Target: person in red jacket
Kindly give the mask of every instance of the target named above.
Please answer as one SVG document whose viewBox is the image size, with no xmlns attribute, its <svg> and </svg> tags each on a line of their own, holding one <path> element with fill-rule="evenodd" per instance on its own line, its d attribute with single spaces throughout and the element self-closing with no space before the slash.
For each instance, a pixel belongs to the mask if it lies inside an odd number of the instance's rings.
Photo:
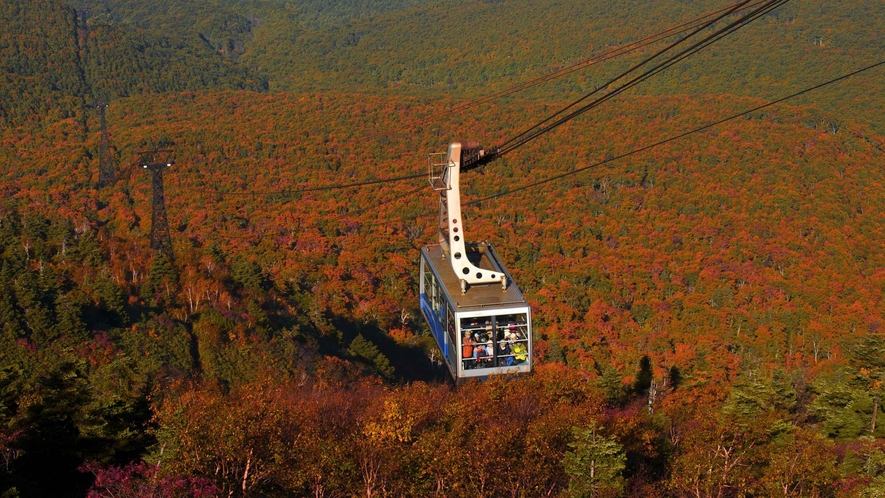
<svg viewBox="0 0 885 498">
<path fill-rule="evenodd" d="M 474 346 L 475 344 L 471 338 L 469 333 L 465 333 L 462 342 L 462 359 L 464 363 L 464 368 L 469 369 L 475 367 L 476 361 L 476 351 Z"/>
</svg>

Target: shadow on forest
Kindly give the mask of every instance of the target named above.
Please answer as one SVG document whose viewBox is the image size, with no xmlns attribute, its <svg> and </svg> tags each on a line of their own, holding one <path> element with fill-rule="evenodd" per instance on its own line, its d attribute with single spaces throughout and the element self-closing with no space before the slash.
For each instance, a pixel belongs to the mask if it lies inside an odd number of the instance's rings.
<svg viewBox="0 0 885 498">
<path fill-rule="evenodd" d="M 342 333 L 342 344 L 350 344 L 359 336 L 375 345 L 380 353 L 390 362 L 394 372 L 392 379 L 399 382 L 411 382 L 415 381 L 432 382 L 444 382 L 447 378 L 447 370 L 440 364 L 436 364 L 428 357 L 424 339 L 429 337 L 417 336 L 414 344 L 403 345 L 395 341 L 375 324 L 365 324 L 352 321 L 342 317 L 335 317 L 331 322 L 337 330 Z M 320 353 L 339 355 L 343 354 L 338 345 L 328 341 L 328 343 L 321 342 Z M 431 339 L 430 346 L 437 347 Z"/>
</svg>

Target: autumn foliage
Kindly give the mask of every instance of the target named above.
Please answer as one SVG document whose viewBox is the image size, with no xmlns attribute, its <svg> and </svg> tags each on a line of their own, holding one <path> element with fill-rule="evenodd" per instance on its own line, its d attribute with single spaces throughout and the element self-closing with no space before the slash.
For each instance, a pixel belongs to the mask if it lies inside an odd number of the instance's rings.
<svg viewBox="0 0 885 498">
<path fill-rule="evenodd" d="M 818 15 L 833 26 L 818 36 L 806 5 L 779 11 L 759 24 L 775 60 L 802 61 L 817 69 L 778 63 L 753 70 L 732 45 L 562 127 L 463 179 L 465 237 L 491 241 L 533 307 L 535 372 L 453 387 L 417 305 L 418 248 L 436 240 L 437 200 L 422 177 L 353 188 L 350 184 L 425 173 L 427 152 L 443 151 L 448 141 L 471 138 L 493 146 L 547 115 L 615 70 L 610 66 L 456 114 L 450 112 L 479 94 L 584 53 L 561 39 L 549 46 L 520 18 L 558 26 L 561 33 L 588 32 L 576 19 L 607 19 L 612 26 L 594 33 L 598 49 L 644 28 L 645 16 L 619 25 L 609 4 L 572 2 L 555 13 L 536 2 L 467 2 L 468 24 L 513 16 L 509 35 L 498 21 L 464 35 L 473 49 L 442 43 L 452 25 L 419 38 L 427 21 L 453 15 L 438 2 L 402 1 L 369 8 L 358 2 L 304 3 L 297 12 L 254 1 L 249 8 L 219 3 L 171 8 L 164 2 L 84 2 L 79 10 L 59 1 L 40 0 L 3 12 L 3 83 L 0 98 L 0 319 L 0 494 L 15 496 L 876 496 L 885 494 L 885 311 L 884 138 L 879 75 L 858 76 L 806 100 L 793 100 L 621 160 L 592 165 L 760 104 L 841 64 L 868 63 L 883 39 L 849 37 L 851 21 L 864 33 L 872 17 L 855 8 L 837 17 L 829 4 Z M 150 249 L 152 207 L 150 176 L 138 166 L 139 150 L 173 148 L 176 163 L 163 174 L 173 250 L 169 256 Z M 109 98 L 107 117 L 118 182 L 97 190 L 100 130 L 92 99 Z M 506 35 L 518 40 L 507 55 L 495 52 Z M 541 185 L 531 184 L 587 166 L 589 170 Z M 805 56 L 792 55 L 790 39 L 803 43 Z M 665 14 L 682 19 L 684 5 Z"/>
</svg>

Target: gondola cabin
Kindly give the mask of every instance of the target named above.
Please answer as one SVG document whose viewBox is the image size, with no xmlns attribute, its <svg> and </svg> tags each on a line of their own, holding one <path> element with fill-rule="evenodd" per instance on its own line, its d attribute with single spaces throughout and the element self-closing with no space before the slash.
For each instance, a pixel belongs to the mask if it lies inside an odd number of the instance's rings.
<svg viewBox="0 0 885 498">
<path fill-rule="evenodd" d="M 460 281 L 452 270 L 448 256 L 439 244 L 421 248 L 421 261 L 420 306 L 452 375 L 459 384 L 471 378 L 492 375 L 530 372 L 532 367 L 531 334 L 531 310 L 520 291 L 510 278 L 491 246 L 485 245 L 477 251 L 478 267 L 504 274 L 511 283 L 503 290 L 500 285 L 474 286 L 462 295 Z"/>
<path fill-rule="evenodd" d="M 443 163 L 441 155 L 431 155 L 431 183 L 440 194 L 439 243 L 421 248 L 420 277 L 420 307 L 438 344 L 445 362 L 456 383 L 460 384 L 472 378 L 484 378 L 490 375 L 527 373 L 532 370 L 532 343 L 531 310 L 524 297 L 491 245 L 487 243 L 469 244 L 464 241 L 463 222 L 461 218 L 458 179 L 462 157 L 461 143 L 452 143 Z M 467 149 L 468 153 L 476 154 L 476 149 Z"/>
</svg>

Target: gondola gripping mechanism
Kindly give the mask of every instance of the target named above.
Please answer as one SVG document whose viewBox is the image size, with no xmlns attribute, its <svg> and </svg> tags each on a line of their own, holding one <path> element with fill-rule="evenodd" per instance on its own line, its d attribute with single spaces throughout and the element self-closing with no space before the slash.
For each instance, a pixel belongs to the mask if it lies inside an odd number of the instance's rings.
<svg viewBox="0 0 885 498">
<path fill-rule="evenodd" d="M 449 145 L 447 153 L 429 154 L 430 180 L 431 185 L 440 195 L 439 218 L 438 228 L 439 242 L 444 249 L 443 254 L 448 254 L 454 271 L 460 280 L 462 293 L 466 293 L 468 285 L 500 283 L 504 290 L 508 284 L 505 272 L 483 269 L 474 265 L 468 258 L 469 251 L 485 251 L 486 244 L 482 243 L 475 245 L 466 243 L 461 208 L 459 182 L 460 172 L 479 168 L 497 158 L 497 148 L 485 149 L 475 142 L 454 142 Z"/>
</svg>

